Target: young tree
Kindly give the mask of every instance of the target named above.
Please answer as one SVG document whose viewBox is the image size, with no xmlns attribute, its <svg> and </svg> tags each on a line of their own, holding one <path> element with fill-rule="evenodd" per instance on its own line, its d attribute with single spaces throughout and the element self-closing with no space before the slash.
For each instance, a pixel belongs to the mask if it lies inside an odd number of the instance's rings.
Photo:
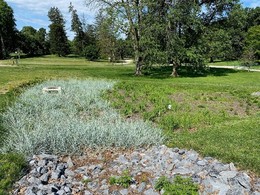
<svg viewBox="0 0 260 195">
<path fill-rule="evenodd" d="M 64 27 L 65 23 L 65 22 L 62 15 L 60 11 L 57 7 L 53 7 L 49 9 L 48 16 L 51 22 L 52 22 L 49 26 L 50 30 L 49 33 L 50 51 L 52 54 L 56 54 L 59 56 L 64 56 L 68 54 L 69 52 L 69 46 L 68 41 Z"/>
<path fill-rule="evenodd" d="M 93 25 L 87 25 L 85 35 L 87 39 L 87 44 L 86 44 L 84 49 L 85 57 L 90 60 L 92 61 L 98 59 L 100 56 L 100 48 L 98 46 L 97 34 L 96 27 Z"/>
<path fill-rule="evenodd" d="M 0 59 L 5 59 L 8 55 L 11 50 L 15 48 L 15 43 L 14 43 L 16 31 L 15 25 L 16 26 L 12 8 L 3 0 L 0 0 Z"/>
</svg>

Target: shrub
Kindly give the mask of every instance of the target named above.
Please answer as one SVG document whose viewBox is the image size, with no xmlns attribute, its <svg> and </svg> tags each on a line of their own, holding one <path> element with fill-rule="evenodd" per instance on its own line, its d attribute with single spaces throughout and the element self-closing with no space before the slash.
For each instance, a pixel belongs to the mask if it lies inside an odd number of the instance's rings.
<svg viewBox="0 0 260 195">
<path fill-rule="evenodd" d="M 123 188 L 128 188 L 132 182 L 132 179 L 130 173 L 129 175 L 129 171 L 125 170 L 122 175 L 123 176 L 113 177 L 115 176 L 110 177 L 109 182 L 112 185 L 116 184 L 125 187 Z"/>
<path fill-rule="evenodd" d="M 162 190 L 163 188 L 164 192 L 163 195 L 184 195 L 182 194 L 189 195 L 197 195 L 198 193 L 198 185 L 193 183 L 191 179 L 192 178 L 184 178 L 180 176 L 176 176 L 174 179 L 173 183 L 169 181 L 168 177 L 162 176 L 157 181 L 155 185 L 155 189 L 158 190 Z"/>
<path fill-rule="evenodd" d="M 22 153 L 28 155 L 43 153 L 64 154 L 68 154 L 80 152 L 85 147 L 131 147 L 158 144 L 162 143 L 163 139 L 162 132 L 149 124 L 142 121 L 126 121 L 114 110 L 110 108 L 109 103 L 100 98 L 102 91 L 112 88 L 114 83 L 106 81 L 96 81 L 92 80 L 82 81 L 72 80 L 70 81 L 48 81 L 29 89 L 19 97 L 16 103 L 12 106 L 2 115 L 4 128 L 8 130 L 8 134 L 0 151 L 5 153 L 10 151 Z M 61 94 L 53 94 L 43 93 L 42 89 L 47 86 L 59 86 L 63 89 Z"/>
</svg>

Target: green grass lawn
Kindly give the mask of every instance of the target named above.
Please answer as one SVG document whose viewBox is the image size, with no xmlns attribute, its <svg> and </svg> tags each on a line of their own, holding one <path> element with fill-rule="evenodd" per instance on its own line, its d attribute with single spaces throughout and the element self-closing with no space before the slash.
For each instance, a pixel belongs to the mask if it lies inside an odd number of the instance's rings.
<svg viewBox="0 0 260 195">
<path fill-rule="evenodd" d="M 252 72 L 223 69 L 216 69 L 212 68 L 200 76 L 191 74 L 184 69 L 179 70 L 181 76 L 177 78 L 169 77 L 171 71 L 171 67 L 167 67 L 145 70 L 143 76 L 137 77 L 133 76 L 134 70 L 133 64 L 127 65 L 117 64 L 113 64 L 106 62 L 91 62 L 78 58 L 59 58 L 52 56 L 44 56 L 46 57 L 30 58 L 21 59 L 18 67 L 0 67 L 0 109 L 3 111 L 6 105 L 14 100 L 16 95 L 21 92 L 17 88 L 18 86 L 29 83 L 33 84 L 38 81 L 53 79 L 68 79 L 105 78 L 118 81 L 114 89 L 107 92 L 103 97 L 112 101 L 112 106 L 118 109 L 125 117 L 134 119 L 140 117 L 146 120 L 153 121 L 155 125 L 161 127 L 167 136 L 167 145 L 174 147 L 181 147 L 189 149 L 195 149 L 203 155 L 208 156 L 216 157 L 224 162 L 233 162 L 241 168 L 252 171 L 258 175 L 260 175 L 260 105 L 259 97 L 250 96 L 252 92 L 260 91 L 260 73 L 256 72 Z M 0 61 L 0 64 L 8 64 L 8 61 Z M 171 109 L 168 109 L 168 105 L 171 105 Z"/>
</svg>

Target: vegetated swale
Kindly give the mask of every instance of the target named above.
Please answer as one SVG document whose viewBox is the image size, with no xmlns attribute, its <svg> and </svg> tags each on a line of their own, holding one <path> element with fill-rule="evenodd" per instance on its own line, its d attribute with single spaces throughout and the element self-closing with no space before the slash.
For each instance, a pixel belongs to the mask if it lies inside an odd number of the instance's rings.
<svg viewBox="0 0 260 195">
<path fill-rule="evenodd" d="M 47 81 L 31 88 L 26 91 L 21 95 L 13 106 L 9 107 L 3 115 L 3 124 L 9 131 L 9 135 L 6 139 L 4 145 L 0 150 L 2 152 L 17 152 L 29 155 L 42 153 L 63 154 L 70 154 L 80 152 L 83 147 L 137 147 L 147 145 L 153 145 L 162 143 L 164 139 L 161 130 L 153 127 L 148 123 L 140 120 L 130 121 L 126 121 L 113 109 L 109 106 L 109 102 L 102 99 L 101 95 L 104 90 L 111 89 L 115 82 L 103 80 L 69 80 L 67 81 Z M 58 86 L 62 88 L 62 93 L 55 94 L 43 93 L 42 89 L 47 86 Z"/>
</svg>

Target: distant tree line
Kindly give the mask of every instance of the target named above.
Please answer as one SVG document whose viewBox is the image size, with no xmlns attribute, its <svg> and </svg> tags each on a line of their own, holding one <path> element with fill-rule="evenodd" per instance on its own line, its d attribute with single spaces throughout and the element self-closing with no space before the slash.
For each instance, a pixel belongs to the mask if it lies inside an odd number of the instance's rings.
<svg viewBox="0 0 260 195">
<path fill-rule="evenodd" d="M 51 22 L 48 33 L 43 27 L 38 30 L 26 25 L 21 31 L 16 30 L 13 11 L 4 0 L 0 0 L 0 59 L 8 58 L 9 53 L 19 50 L 28 55 L 34 55 L 55 54 L 59 56 L 65 56 L 71 53 L 79 56 L 83 56 L 90 60 L 94 60 L 102 58 L 108 59 L 112 62 L 129 57 L 135 58 L 136 68 L 135 72 L 137 75 L 141 74 L 142 67 L 157 64 L 173 64 L 172 76 L 177 76 L 177 67 L 184 65 L 196 71 L 198 68 L 203 67 L 205 61 L 246 59 L 245 61 L 260 61 L 260 8 L 243 8 L 238 0 L 184 0 L 137 0 L 133 1 L 123 0 L 108 1 L 104 0 L 85 0 L 89 6 L 100 7 L 93 24 L 86 24 L 84 17 L 80 18 L 76 10 L 71 3 L 68 8 L 71 15 L 71 30 L 76 35 L 72 41 L 68 40 L 65 29 L 65 21 L 60 11 L 57 7 L 52 7 L 47 14 Z"/>
</svg>

